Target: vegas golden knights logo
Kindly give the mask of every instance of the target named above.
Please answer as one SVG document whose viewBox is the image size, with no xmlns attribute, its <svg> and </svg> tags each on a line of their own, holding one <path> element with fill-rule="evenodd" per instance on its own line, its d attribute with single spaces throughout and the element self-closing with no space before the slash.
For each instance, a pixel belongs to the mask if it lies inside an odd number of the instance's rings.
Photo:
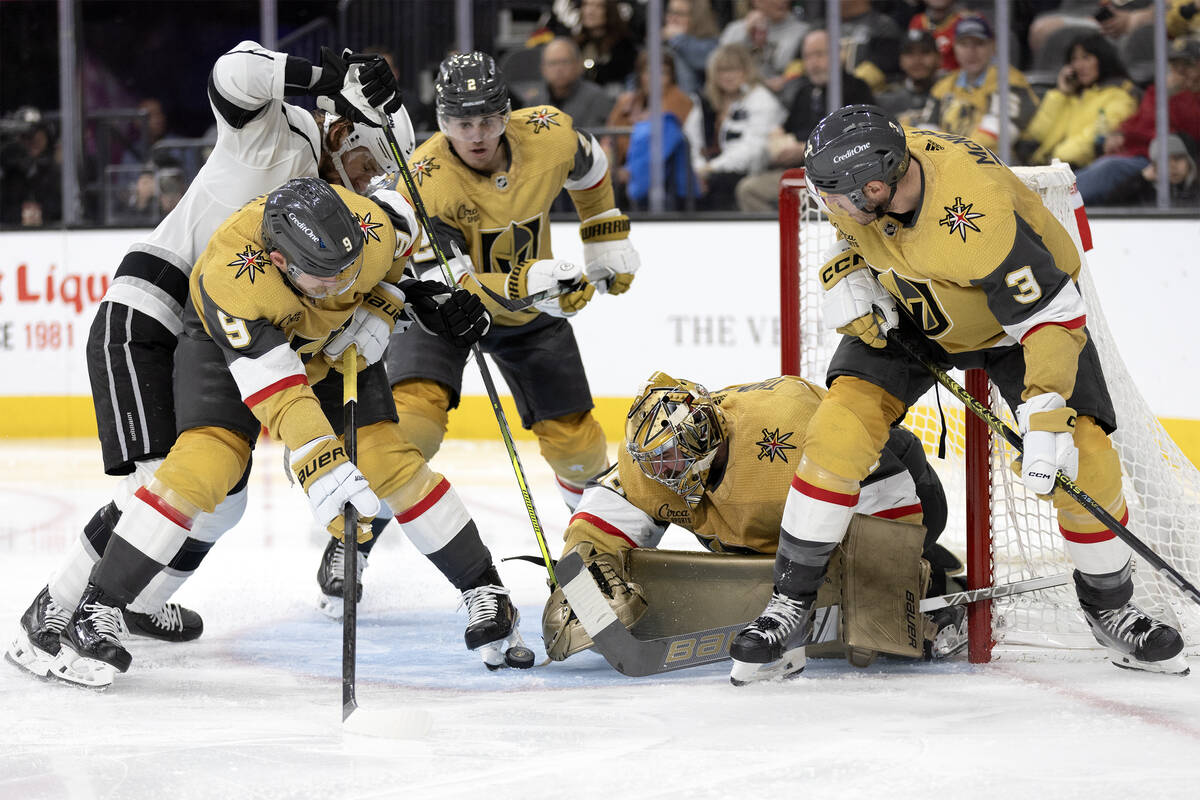
<svg viewBox="0 0 1200 800">
<path fill-rule="evenodd" d="M 950 327 L 950 323 L 927 282 L 910 281 L 892 273 L 899 292 L 901 301 L 911 317 L 919 324 L 926 335 L 935 338 L 945 333 Z"/>
<path fill-rule="evenodd" d="M 485 229 L 480 231 L 481 249 L 484 256 L 485 271 L 506 273 L 510 272 L 514 265 L 527 261 L 536 260 L 539 256 L 540 231 L 543 223 L 540 214 L 520 222 L 514 221 L 504 228 L 498 229 Z"/>
</svg>

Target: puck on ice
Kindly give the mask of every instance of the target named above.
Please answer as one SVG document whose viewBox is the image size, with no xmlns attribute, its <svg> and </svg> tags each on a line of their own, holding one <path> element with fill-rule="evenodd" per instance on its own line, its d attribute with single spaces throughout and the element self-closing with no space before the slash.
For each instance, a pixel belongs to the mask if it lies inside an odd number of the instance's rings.
<svg viewBox="0 0 1200 800">
<path fill-rule="evenodd" d="M 523 646 L 514 646 L 505 653 L 505 662 L 508 667 L 520 669 L 528 669 L 534 666 L 535 657 L 532 650 Z"/>
</svg>

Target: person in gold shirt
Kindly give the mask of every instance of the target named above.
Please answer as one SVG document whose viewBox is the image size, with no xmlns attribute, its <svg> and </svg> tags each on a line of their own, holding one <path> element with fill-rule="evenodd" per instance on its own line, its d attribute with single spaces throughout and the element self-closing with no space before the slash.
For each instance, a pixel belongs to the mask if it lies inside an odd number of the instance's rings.
<svg viewBox="0 0 1200 800">
<path fill-rule="evenodd" d="M 568 318 L 583 308 L 597 293 L 619 295 L 629 289 L 641 261 L 629 240 L 629 219 L 615 206 L 608 159 L 593 135 L 574 128 L 570 116 L 549 105 L 511 111 L 506 83 L 490 55 L 477 52 L 453 55 L 441 63 L 436 84 L 439 131 L 414 152 L 411 166 L 415 182 L 443 254 L 454 256 L 448 264 L 456 284 L 480 295 L 495 322 L 478 347 L 491 356 L 512 392 L 522 425 L 536 435 L 542 455 L 553 469 L 562 499 L 573 509 L 587 480 L 607 466 L 607 448 L 601 427 L 592 414 L 593 403 L 580 353 Z M 394 335 L 385 360 L 401 429 L 429 460 L 437 453 L 447 428 L 449 412 L 458 406 L 469 350 L 411 327 Z M 584 262 L 581 267 L 553 257 L 550 235 L 550 208 L 565 187 L 580 215 Z M 503 309 L 480 286 L 514 300 L 561 284 L 578 285 L 578 289 L 516 312 Z M 421 278 L 442 280 L 442 270 L 431 250 L 418 252 L 413 267 Z"/>
<path fill-rule="evenodd" d="M 987 149 L 966 138 L 934 131 L 904 131 L 892 115 L 875 106 L 848 106 L 824 118 L 810 138 L 806 160 L 808 189 L 840 234 L 822 272 L 824 322 L 844 334 L 827 373 L 830 389 L 811 419 L 784 511 L 775 571 L 775 592 L 763 615 L 733 638 L 730 651 L 735 663 L 730 677 L 753 680 L 803 644 L 813 613 L 813 602 L 832 549 L 843 537 L 863 481 L 887 440 L 890 425 L 935 382 L 932 374 L 880 328 L 894 329 L 927 346 L 933 359 L 949 367 L 983 367 L 1013 410 L 1025 445 L 1021 479 L 1030 492 L 1052 496 L 1067 550 L 1075 564 L 1074 580 L 1081 607 L 1094 635 L 1119 667 L 1185 674 L 1181 634 L 1132 605 L 1132 550 L 1074 500 L 1053 488 L 1060 469 L 1117 519 L 1128 520 L 1119 460 L 1108 437 L 1117 424 L 1096 348 L 1086 330 L 1087 310 L 1076 285 L 1082 261 L 1068 232 L 1023 183 Z"/>
<path fill-rule="evenodd" d="M 135 492 L 64 631 L 51 674 L 73 682 L 102 687 L 129 667 L 132 659 L 122 644 L 121 610 L 163 567 L 163 557 L 175 552 L 200 512 L 211 512 L 243 473 L 261 427 L 290 449 L 290 464 L 318 522 L 340 537 L 342 508 L 353 505 L 364 524 L 379 512 L 381 495 L 398 513 L 409 537 L 464 594 L 470 615 L 465 639 L 472 650 L 501 642 L 516 646 L 515 615 L 473 521 L 445 479 L 428 468 L 417 449 L 399 431 L 380 360 L 392 326 L 414 322 L 460 345 L 470 344 L 486 331 L 490 320 L 477 298 L 443 284 L 404 279 L 403 271 L 415 246 L 417 226 L 411 208 L 398 193 L 382 187 L 367 198 L 315 178 L 298 178 L 248 203 L 219 226 L 192 271 L 177 356 L 176 417 L 181 433 L 163 462 Z M 342 442 L 341 379 L 335 368 L 351 343 L 359 352 L 359 464 L 350 463 Z M 500 650 L 494 666 L 503 665 L 506 651 Z"/>
<path fill-rule="evenodd" d="M 710 552 L 728 554 L 775 554 L 780 546 L 780 526 L 797 462 L 803 454 L 803 437 L 827 390 L 797 376 L 778 376 L 709 393 L 702 385 L 656 371 L 635 398 L 627 418 L 625 438 L 616 463 L 589 484 L 566 529 L 563 555 L 576 551 L 599 581 L 618 618 L 629 628 L 647 611 L 644 587 L 630 580 L 629 559 L 632 550 L 658 547 L 670 524 L 693 534 Z M 914 563 L 921 554 L 932 564 L 930 595 L 944 593 L 948 572 L 961 566 L 956 557 L 936 543 L 947 519 L 947 505 L 940 481 L 926 459 L 921 442 L 908 430 L 895 426 L 874 468 L 863 481 L 855 511 L 888 526 L 886 537 L 898 539 L 915 527 L 916 546 L 907 550 Z M 542 615 L 547 656 L 559 661 L 593 644 L 565 600 L 562 588 L 555 588 Z M 930 654 L 943 658 L 966 647 L 963 607 L 939 615 L 932 625 Z M 688 602 L 672 600 L 677 610 Z M 899 549 L 879 557 L 900 556 Z"/>
</svg>

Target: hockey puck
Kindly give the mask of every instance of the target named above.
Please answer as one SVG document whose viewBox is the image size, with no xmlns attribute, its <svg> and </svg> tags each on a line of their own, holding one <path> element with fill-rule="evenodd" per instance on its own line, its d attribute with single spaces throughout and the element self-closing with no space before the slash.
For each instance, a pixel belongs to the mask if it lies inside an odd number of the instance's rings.
<svg viewBox="0 0 1200 800">
<path fill-rule="evenodd" d="M 505 662 L 508 667 L 520 669 L 528 669 L 533 667 L 535 662 L 535 657 L 533 651 L 526 647 L 518 645 L 511 648 L 505 653 Z"/>
</svg>

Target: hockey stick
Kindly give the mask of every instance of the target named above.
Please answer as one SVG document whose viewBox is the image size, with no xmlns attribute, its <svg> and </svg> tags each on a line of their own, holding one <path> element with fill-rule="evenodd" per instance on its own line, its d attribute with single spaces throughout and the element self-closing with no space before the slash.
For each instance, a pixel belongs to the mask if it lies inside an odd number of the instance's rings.
<svg viewBox="0 0 1200 800">
<path fill-rule="evenodd" d="M 1061 471 L 1057 471 L 1055 484 L 1103 524 L 1160 574 L 1194 602 L 1200 605 L 1200 590 L 1161 557 Z M 946 388 L 968 408 L 983 420 L 996 435 L 1002 437 L 1019 454 L 1023 453 L 1022 437 L 1007 425 L 986 406 L 975 398 L 927 355 L 919 350 L 897 327 L 886 331 L 883 312 L 876 307 L 875 312 L 881 330 L 930 372 L 940 384 Z"/>
<path fill-rule="evenodd" d="M 364 710 L 358 706 L 356 698 L 356 618 L 358 587 L 357 561 L 358 557 L 358 512 L 351 503 L 347 503 L 343 512 L 344 569 L 343 578 L 342 705 L 343 730 L 355 734 L 388 738 L 420 738 L 431 729 L 431 716 L 423 710 L 411 707 L 393 710 Z M 343 353 L 344 445 L 347 457 L 351 464 L 356 464 L 357 448 L 356 413 L 357 397 L 357 349 L 351 344 Z"/>
<path fill-rule="evenodd" d="M 592 640 L 595 648 L 617 672 L 632 677 L 643 677 L 726 660 L 731 639 L 750 622 L 684 633 L 648 640 L 639 639 L 621 623 L 578 554 L 569 552 L 557 564 L 560 585 L 573 611 Z M 970 591 L 952 593 L 922 600 L 919 607 L 922 612 L 989 599 L 1039 590 L 1068 583 L 1070 575 L 1064 574 L 1032 579 Z M 836 640 L 841 607 L 835 605 L 815 609 L 814 632 L 809 644 L 818 644 Z"/>
<path fill-rule="evenodd" d="M 519 486 L 524 504 L 547 571 L 552 583 L 557 583 L 553 563 L 527 481 L 493 380 L 480 348 L 476 342 L 471 348 L 479 369 Z M 421 225 L 427 234 L 432 248 L 448 285 L 455 286 L 455 281 L 447 260 L 438 242 L 437 237 L 405 158 L 397 142 L 390 121 L 385 118 L 383 129 L 394 156 L 400 166 L 400 173 Z"/>
</svg>

